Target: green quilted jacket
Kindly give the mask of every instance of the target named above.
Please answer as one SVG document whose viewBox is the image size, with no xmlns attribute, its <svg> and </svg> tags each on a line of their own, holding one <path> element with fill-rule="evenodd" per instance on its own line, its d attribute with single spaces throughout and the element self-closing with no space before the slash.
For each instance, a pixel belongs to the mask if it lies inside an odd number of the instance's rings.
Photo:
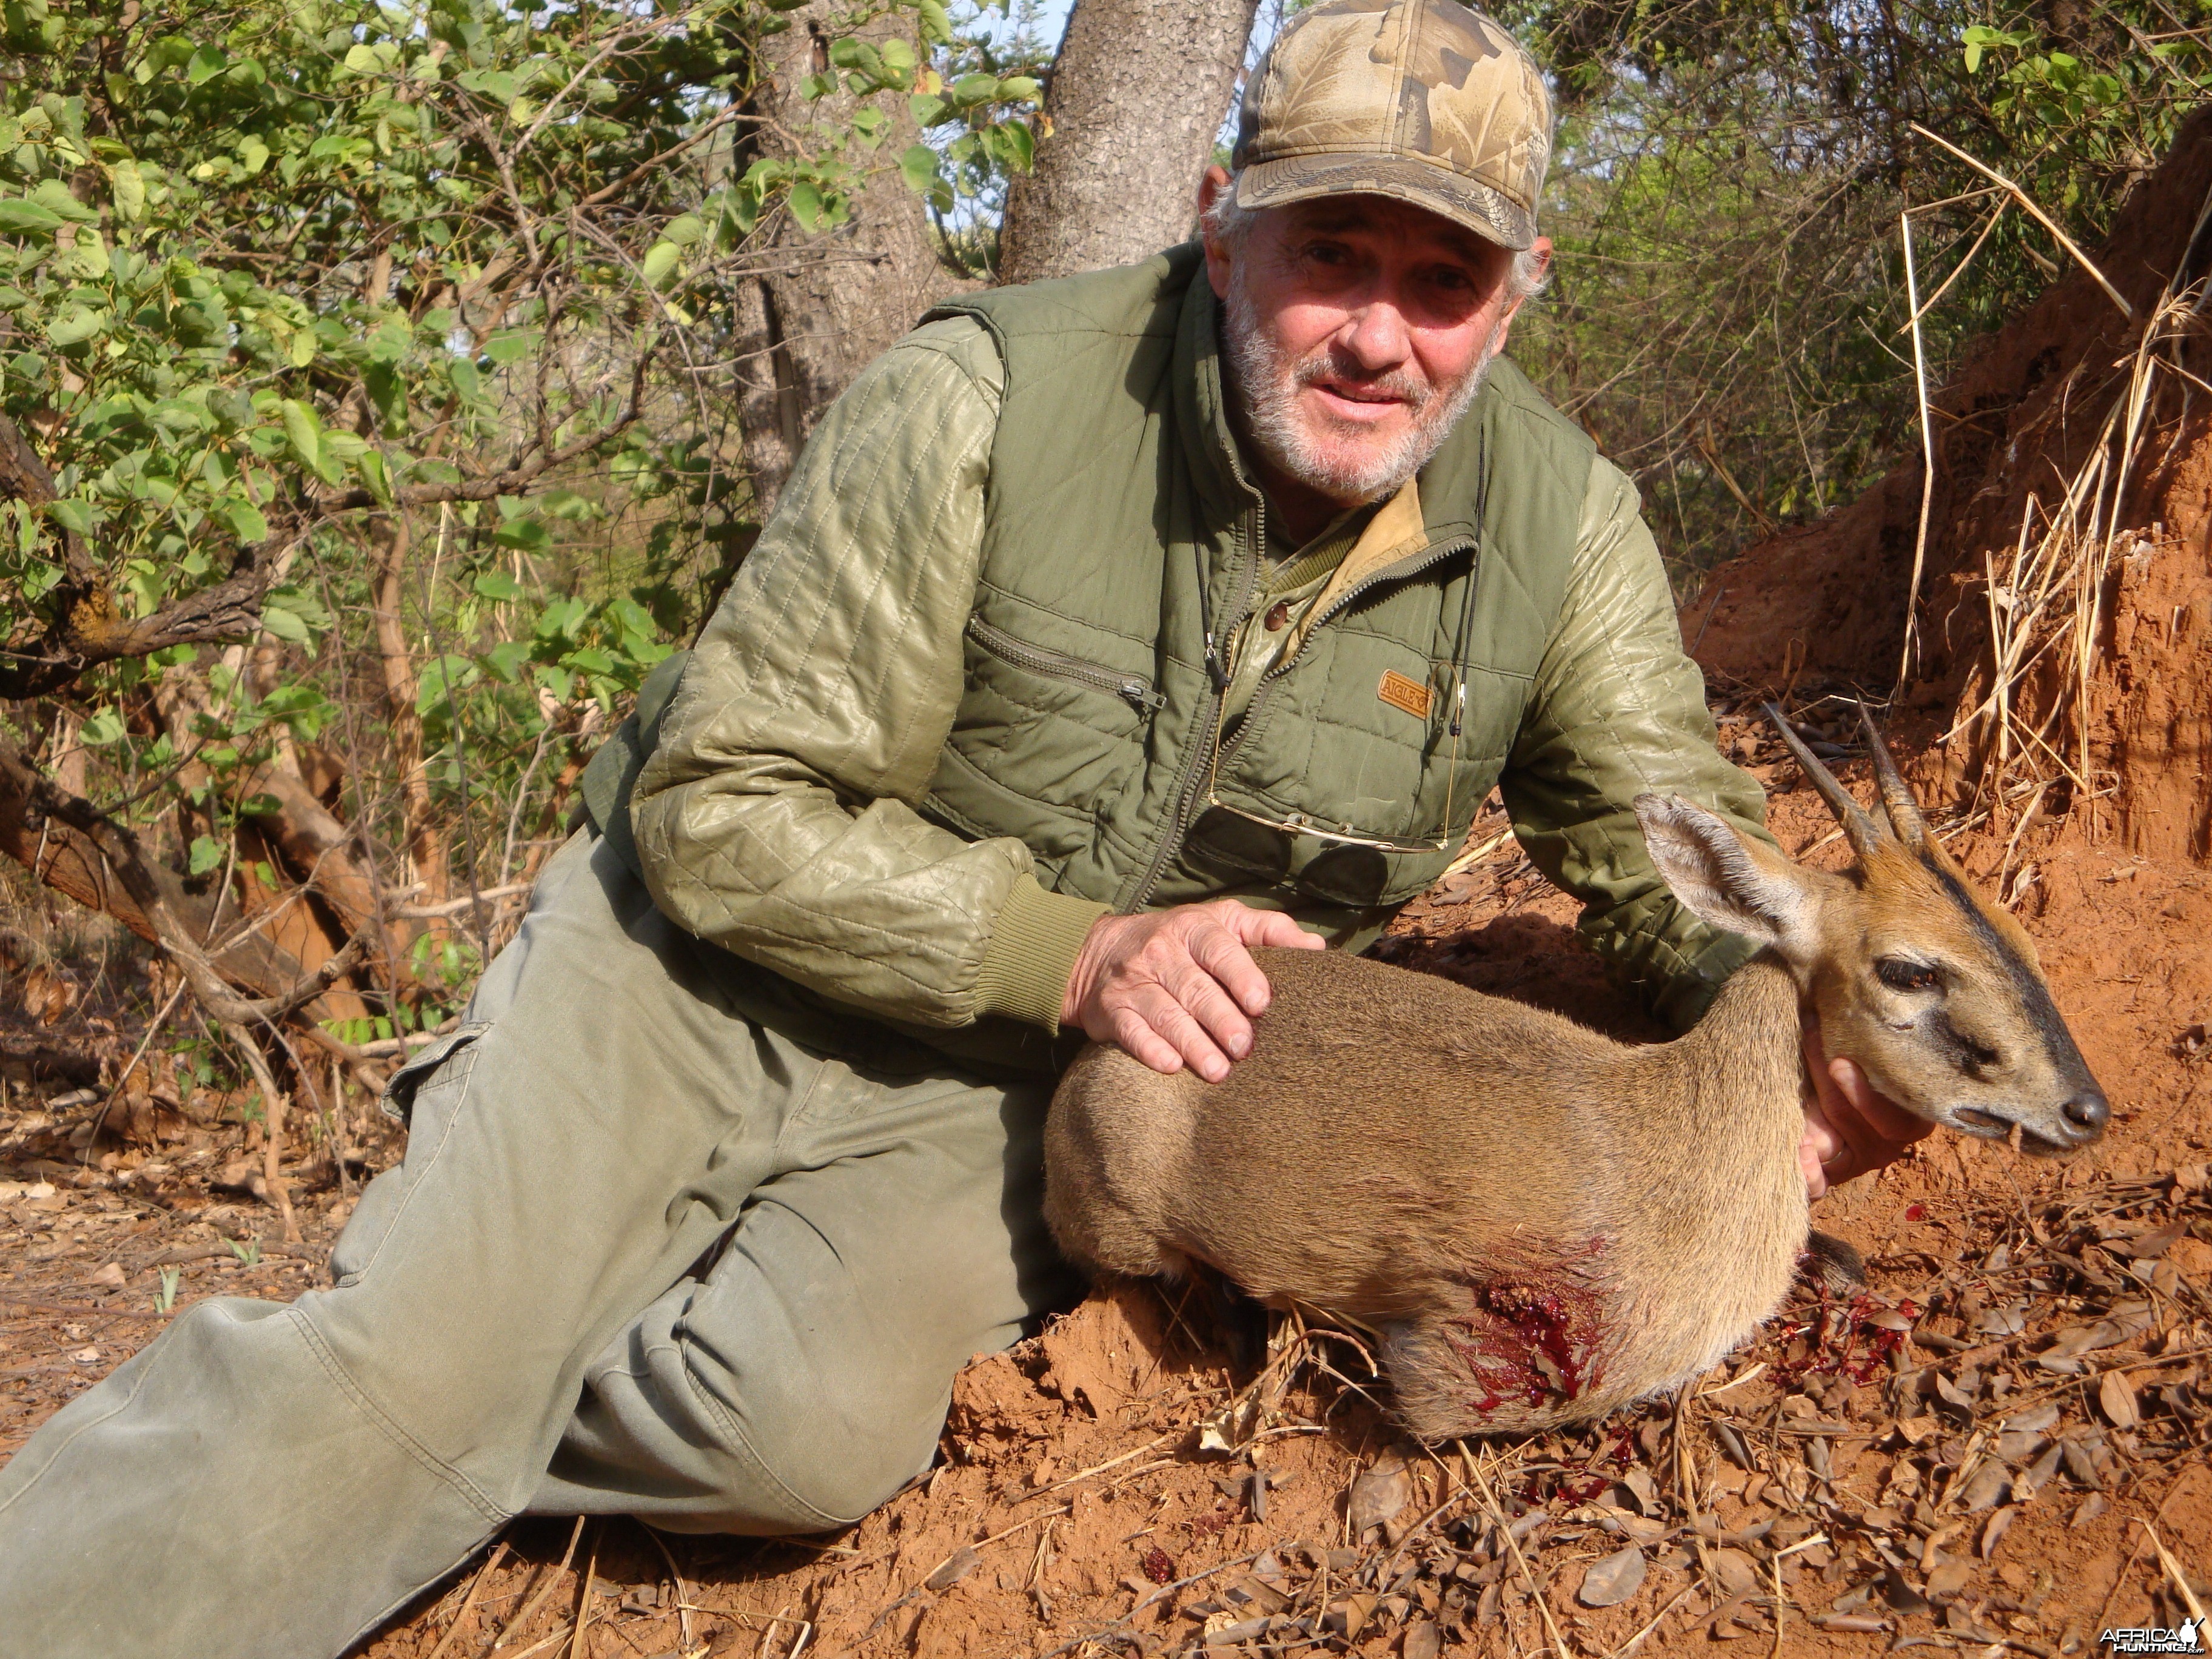
<svg viewBox="0 0 2212 1659">
<path fill-rule="evenodd" d="M 981 1062 L 1047 1069 L 1066 1054 L 1056 1018 L 1079 942 L 1101 914 L 1223 895 L 1291 911 L 1339 945 L 1358 946 L 1449 858 L 1266 856 L 1232 836 L 1210 849 L 1194 757 L 1210 752 L 1219 710 L 1202 665 L 1201 625 L 1227 631 L 1256 557 L 1259 496 L 1245 480 L 1223 407 L 1210 294 L 1192 248 L 1143 265 L 985 296 L 926 323 L 872 364 L 824 416 L 771 520 L 684 667 L 659 675 L 586 779 L 586 806 L 673 920 L 734 955 L 739 1006 L 799 1037 L 881 1060 L 922 1044 Z M 1279 819 L 1288 808 L 1389 834 L 1458 834 L 1493 781 L 1533 860 L 1585 905 L 1583 933 L 1673 1024 L 1689 1024 L 1749 950 L 1683 912 L 1649 864 L 1629 802 L 1647 789 L 1698 800 L 1763 836 L 1763 795 L 1716 752 L 1699 674 L 1684 654 L 1663 571 L 1629 483 L 1504 363 L 1409 495 L 1415 519 L 1376 583 L 1330 608 L 1244 722 L 1252 750 L 1219 775 L 1219 799 Z M 1466 726 L 1455 744 L 1443 735 L 1455 658 L 1468 661 Z"/>
</svg>

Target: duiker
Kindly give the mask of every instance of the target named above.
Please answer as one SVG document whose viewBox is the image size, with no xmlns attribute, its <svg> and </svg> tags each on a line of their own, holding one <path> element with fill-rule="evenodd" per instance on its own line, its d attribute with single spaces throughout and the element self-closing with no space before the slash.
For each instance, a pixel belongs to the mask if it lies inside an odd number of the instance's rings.
<svg viewBox="0 0 2212 1659">
<path fill-rule="evenodd" d="M 1048 1217 L 1065 1250 L 1095 1269 L 1170 1276 L 1204 1263 L 1262 1301 L 1347 1317 L 1378 1332 L 1404 1423 L 1425 1440 L 1591 1419 L 1700 1372 L 1747 1339 L 1784 1299 L 1808 1239 L 1808 1195 L 1799 1168 L 1803 1011 L 1817 1010 L 1826 1051 L 1853 1059 L 1879 1091 L 1922 1118 L 2041 1152 L 2070 1152 L 2102 1133 L 2108 1106 L 2052 1002 L 2027 935 L 2005 911 L 1979 902 L 1923 817 L 1864 713 L 1887 823 L 1879 825 L 1776 716 L 1793 753 L 1841 822 L 1858 862 L 1846 875 L 1801 867 L 1694 805 L 1647 793 L 1635 805 L 1656 867 L 1690 911 L 1765 948 L 1726 984 L 1699 1026 L 1671 1044 L 1625 1046 L 1554 1015 L 1419 974 L 1328 952 L 1266 951 L 1261 963 L 1275 991 L 1252 1052 L 1222 1084 L 1155 1073 L 1115 1048 L 1091 1046 L 1077 1059 L 1054 1098 L 1047 1130 Z"/>
</svg>

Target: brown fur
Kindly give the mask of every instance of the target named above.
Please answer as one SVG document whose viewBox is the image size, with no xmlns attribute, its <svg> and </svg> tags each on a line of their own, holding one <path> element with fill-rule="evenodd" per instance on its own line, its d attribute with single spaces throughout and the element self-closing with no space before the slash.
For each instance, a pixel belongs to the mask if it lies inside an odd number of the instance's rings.
<svg viewBox="0 0 2212 1659">
<path fill-rule="evenodd" d="M 1846 877 L 1804 870 L 1689 804 L 1646 796 L 1637 803 L 1656 861 L 1689 908 L 1769 947 L 1726 985 L 1698 1028 L 1668 1045 L 1624 1046 L 1547 1012 L 1372 961 L 1297 951 L 1258 953 L 1275 994 L 1252 1052 L 1220 1085 L 1153 1072 L 1114 1047 L 1087 1048 L 1061 1082 L 1047 1125 L 1048 1218 L 1064 1249 L 1095 1268 L 1131 1275 L 1175 1274 L 1203 1261 L 1269 1304 L 1302 1305 L 1380 1329 L 1401 1417 L 1421 1438 L 1534 1429 L 1597 1416 L 1713 1365 L 1779 1305 L 1808 1238 L 1808 1198 L 1796 1159 L 1802 1125 L 1801 1010 L 1817 1009 L 1829 1054 L 1847 1055 L 1908 1110 L 1984 1135 L 2018 1121 L 2027 1141 L 2067 1150 L 2100 1131 L 2105 1104 L 2053 1010 L 2016 923 L 1972 902 L 1935 841 L 1897 822 L 1886 837 L 1859 815 L 1860 867 Z M 1877 961 L 1905 955 L 1941 975 L 1940 989 L 1899 993 L 1877 976 Z"/>
</svg>

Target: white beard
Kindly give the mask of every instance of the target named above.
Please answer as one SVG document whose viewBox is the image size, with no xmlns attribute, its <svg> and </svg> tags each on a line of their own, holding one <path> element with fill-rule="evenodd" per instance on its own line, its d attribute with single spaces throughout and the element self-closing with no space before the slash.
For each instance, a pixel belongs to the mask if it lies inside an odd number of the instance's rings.
<svg viewBox="0 0 2212 1659">
<path fill-rule="evenodd" d="M 1491 328 L 1474 368 L 1456 385 L 1436 388 L 1416 372 L 1405 368 L 1364 383 L 1378 391 L 1406 398 L 1416 411 L 1409 425 L 1396 438 L 1378 445 L 1370 430 L 1298 407 L 1298 394 L 1307 385 L 1340 373 L 1327 347 L 1293 362 L 1262 324 L 1243 283 L 1243 261 L 1234 265 L 1224 307 L 1224 350 L 1235 394 L 1242 398 L 1250 438 L 1266 459 L 1293 478 L 1346 507 L 1390 497 L 1431 458 L 1479 392 L 1492 362 L 1504 318 Z"/>
</svg>

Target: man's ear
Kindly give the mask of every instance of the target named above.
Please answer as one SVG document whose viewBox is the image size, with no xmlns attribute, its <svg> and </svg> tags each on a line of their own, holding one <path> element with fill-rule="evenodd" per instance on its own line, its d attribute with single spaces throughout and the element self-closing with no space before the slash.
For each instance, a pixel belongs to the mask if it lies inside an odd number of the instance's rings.
<svg viewBox="0 0 2212 1659">
<path fill-rule="evenodd" d="M 1492 358 L 1505 349 L 1513 322 L 1528 296 L 1525 294 L 1515 296 L 1499 319 L 1489 348 L 1489 354 Z M 1537 282 L 1539 285 L 1549 270 L 1553 253 L 1553 244 L 1548 237 L 1538 236 L 1527 252 L 1538 258 Z M 1509 254 L 1508 271 L 1510 275 L 1512 255 Z"/>
<path fill-rule="evenodd" d="M 1206 229 L 1206 217 L 1213 205 L 1231 185 L 1231 175 L 1224 167 L 1215 163 L 1207 168 L 1200 183 L 1197 201 L 1199 224 L 1206 254 L 1209 283 L 1218 299 L 1225 299 L 1229 294 L 1232 260 L 1229 249 Z"/>
<path fill-rule="evenodd" d="M 1809 948 L 1815 902 L 1808 874 L 1765 844 L 1748 841 L 1717 815 L 1680 799 L 1647 793 L 1636 797 L 1633 805 L 1654 864 L 1677 898 L 1698 919 L 1796 958 Z"/>
</svg>

